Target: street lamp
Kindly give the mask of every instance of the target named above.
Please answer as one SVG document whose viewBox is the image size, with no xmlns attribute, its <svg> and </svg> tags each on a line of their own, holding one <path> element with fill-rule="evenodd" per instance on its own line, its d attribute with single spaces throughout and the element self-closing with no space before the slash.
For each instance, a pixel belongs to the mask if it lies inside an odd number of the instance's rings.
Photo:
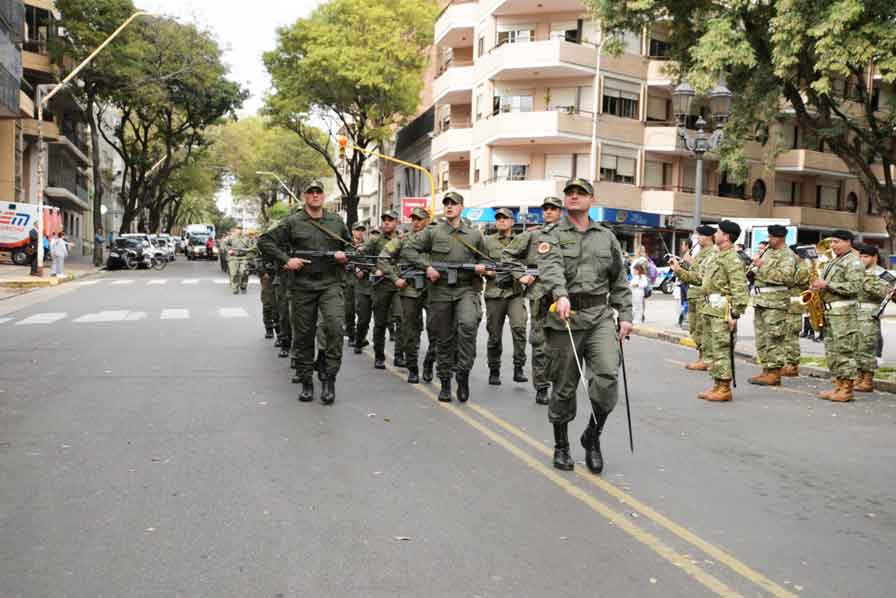
<svg viewBox="0 0 896 598">
<path fill-rule="evenodd" d="M 291 197 L 296 203 L 300 203 L 299 198 L 295 194 L 283 181 L 278 175 L 272 172 L 268 171 L 256 171 L 255 175 L 264 176 L 268 176 L 273 178 L 277 180 L 280 185 Z M 292 202 L 289 203 L 292 205 Z"/>
<path fill-rule="evenodd" d="M 713 131 L 711 135 L 707 135 L 705 129 L 708 123 L 700 116 L 696 122 L 697 132 L 693 135 L 688 134 L 686 127 L 686 118 L 690 114 L 694 98 L 696 94 L 694 88 L 686 82 L 682 82 L 672 93 L 673 108 L 678 127 L 678 137 L 686 148 L 696 156 L 696 185 L 693 221 L 695 230 L 701 223 L 701 206 L 703 187 L 703 157 L 705 153 L 718 147 L 723 139 L 723 129 L 729 117 L 733 95 L 727 87 L 720 83 L 708 94 L 713 126 Z"/>
<path fill-rule="evenodd" d="M 37 254 L 38 272 L 42 274 L 43 258 L 43 214 L 45 186 L 44 181 L 44 162 L 46 158 L 46 145 L 44 141 L 42 127 L 44 106 L 63 88 L 70 82 L 107 46 L 127 27 L 137 18 L 143 16 L 155 16 L 153 12 L 139 11 L 133 14 L 70 73 L 59 84 L 41 84 L 36 86 L 37 129 L 38 143 L 38 158 L 37 181 L 36 185 L 38 214 L 37 225 L 38 235 Z"/>
</svg>

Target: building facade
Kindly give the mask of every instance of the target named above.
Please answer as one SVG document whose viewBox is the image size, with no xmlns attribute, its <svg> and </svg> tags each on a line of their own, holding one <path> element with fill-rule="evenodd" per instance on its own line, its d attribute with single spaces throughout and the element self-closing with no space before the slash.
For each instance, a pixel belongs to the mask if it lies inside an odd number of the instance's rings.
<svg viewBox="0 0 896 598">
<path fill-rule="evenodd" d="M 513 208 L 536 213 L 544 196 L 561 194 L 563 181 L 577 175 L 593 180 L 600 205 L 610 209 L 620 224 L 618 232 L 629 247 L 640 242 L 639 227 L 626 225 L 632 213 L 652 214 L 651 228 L 665 233 L 666 245 L 673 244 L 674 233 L 691 230 L 697 162 L 679 141 L 670 99 L 675 83 L 666 73 L 669 50 L 663 25 L 622 36 L 623 54 L 598 56 L 599 30 L 578 0 L 537 3 L 526 0 L 454 1 L 445 7 L 435 26 L 437 77 L 433 83 L 434 134 L 430 154 L 441 194 L 451 189 L 466 195 L 468 206 Z M 702 217 L 707 223 L 728 218 L 786 218 L 801 229 L 800 242 L 814 242 L 833 228 L 846 228 L 861 234 L 866 241 L 882 245 L 887 237 L 884 222 L 844 162 L 809 139 L 785 115 L 779 130 L 772 131 L 767 145 L 747 144 L 749 175 L 745 184 L 733 184 L 719 169 L 718 157 L 708 154 L 704 162 Z M 882 96 L 893 94 L 892 87 L 876 79 L 874 83 Z M 591 148 L 596 119 L 596 152 Z"/>
<path fill-rule="evenodd" d="M 14 202 L 19 201 L 20 176 L 16 167 L 17 157 L 21 152 L 21 127 L 18 121 L 20 114 L 20 90 L 23 72 L 22 61 L 22 45 L 24 34 L 25 12 L 24 4 L 19 0 L 5 0 L 0 3 L 0 202 Z"/>
</svg>

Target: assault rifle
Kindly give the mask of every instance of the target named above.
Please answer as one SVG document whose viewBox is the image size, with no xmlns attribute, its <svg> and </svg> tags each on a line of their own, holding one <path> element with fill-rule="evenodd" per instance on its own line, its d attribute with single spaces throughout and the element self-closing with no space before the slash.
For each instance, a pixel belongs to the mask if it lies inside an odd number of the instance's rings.
<svg viewBox="0 0 896 598">
<path fill-rule="evenodd" d="M 519 271 L 519 267 L 514 265 L 489 261 L 477 263 L 463 263 L 441 262 L 433 262 L 430 266 L 440 273 L 440 275 L 444 277 L 448 286 L 457 286 L 459 273 L 475 273 L 477 266 L 481 265 L 485 266 L 486 271 L 495 272 L 499 278 L 508 276 L 512 277 L 513 273 Z"/>
<path fill-rule="evenodd" d="M 320 274 L 324 271 L 325 263 L 335 260 L 336 251 L 293 250 L 290 254 L 291 257 L 300 259 L 305 263 L 309 265 L 311 274 Z M 379 256 L 372 256 L 350 251 L 343 251 L 349 260 L 346 265 L 352 265 L 365 268 L 374 267 Z"/>
<path fill-rule="evenodd" d="M 896 292 L 896 286 L 893 286 L 890 291 L 887 294 L 873 315 L 873 319 L 878 320 L 881 318 L 887 307 L 893 299 Z M 878 276 L 888 284 L 893 285 L 896 283 L 896 277 L 885 270 Z"/>
<path fill-rule="evenodd" d="M 391 258 L 373 255 L 357 254 L 353 254 L 350 258 L 347 264 L 353 271 L 358 270 L 366 273 L 371 284 L 375 286 L 381 283 L 385 278 L 385 276 L 376 276 L 375 273 L 379 268 L 378 264 L 379 260 L 392 261 Z"/>
</svg>

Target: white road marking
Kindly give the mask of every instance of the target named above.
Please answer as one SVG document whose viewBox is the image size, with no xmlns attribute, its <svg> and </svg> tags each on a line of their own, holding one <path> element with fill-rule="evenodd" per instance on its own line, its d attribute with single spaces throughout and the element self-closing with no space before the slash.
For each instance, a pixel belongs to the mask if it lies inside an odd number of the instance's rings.
<svg viewBox="0 0 896 598">
<path fill-rule="evenodd" d="M 127 316 L 125 317 L 125 321 L 141 321 L 147 319 L 148 315 L 146 312 L 129 312 Z"/>
<path fill-rule="evenodd" d="M 61 312 L 57 312 L 55 313 L 48 313 L 36 314 L 17 323 L 16 326 L 37 325 L 45 325 L 54 323 L 67 317 L 67 313 Z"/>
<path fill-rule="evenodd" d="M 245 309 L 241 308 L 219 308 L 218 313 L 220 317 L 227 319 L 248 317 L 248 314 Z"/>
<path fill-rule="evenodd" d="M 164 309 L 161 313 L 160 320 L 184 320 L 190 318 L 190 313 L 188 309 Z"/>
<path fill-rule="evenodd" d="M 182 285 L 197 285 L 199 284 L 199 280 L 197 279 L 186 279 L 181 282 Z"/>
<path fill-rule="evenodd" d="M 250 279 L 249 284 L 252 285 L 260 285 L 260 280 L 256 279 Z"/>
<path fill-rule="evenodd" d="M 128 280 L 117 280 L 112 282 L 111 284 L 113 285 L 117 285 L 122 286 L 135 284 L 133 283 L 136 282 L 132 279 Z"/>
<path fill-rule="evenodd" d="M 213 284 L 224 285 L 228 285 L 230 281 L 227 279 L 215 279 Z"/>
<path fill-rule="evenodd" d="M 0 318 L 0 325 L 4 324 L 13 320 L 13 318 Z"/>
<path fill-rule="evenodd" d="M 147 284 L 150 286 L 155 286 L 168 284 L 166 283 L 169 282 L 165 279 L 152 279 L 154 280 L 150 280 Z"/>
<path fill-rule="evenodd" d="M 79 281 L 75 283 L 75 286 L 92 286 L 97 284 L 101 281 L 97 280 L 91 280 L 87 281 Z"/>
<path fill-rule="evenodd" d="M 76 323 L 94 323 L 117 322 L 123 321 L 128 316 L 129 312 L 128 310 L 111 310 L 102 312 L 87 314 L 72 321 Z"/>
</svg>

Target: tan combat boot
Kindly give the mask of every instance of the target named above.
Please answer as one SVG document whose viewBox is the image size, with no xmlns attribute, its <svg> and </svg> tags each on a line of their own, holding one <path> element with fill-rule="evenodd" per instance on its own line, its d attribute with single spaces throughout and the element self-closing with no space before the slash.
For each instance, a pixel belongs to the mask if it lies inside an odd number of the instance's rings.
<svg viewBox="0 0 896 598">
<path fill-rule="evenodd" d="M 818 397 L 827 400 L 832 400 L 832 397 L 839 392 L 842 381 L 839 379 L 832 379 L 833 387 L 831 390 L 818 393 Z"/>
<path fill-rule="evenodd" d="M 829 400 L 836 402 L 850 402 L 854 400 L 853 390 L 854 388 L 854 384 L 853 380 L 846 379 L 848 380 L 841 380 L 841 385 L 839 389 Z"/>
<path fill-rule="evenodd" d="M 717 388 L 709 394 L 706 398 L 707 401 L 716 402 L 727 402 L 732 400 L 731 385 L 731 380 L 717 380 Z"/>
<path fill-rule="evenodd" d="M 798 365 L 790 364 L 792 365 L 788 365 L 781 369 L 780 375 L 783 377 L 799 377 L 799 369 Z"/>
<path fill-rule="evenodd" d="M 710 367 L 706 363 L 701 356 L 697 361 L 686 365 L 685 368 L 691 371 L 708 371 Z"/>
<path fill-rule="evenodd" d="M 764 369 L 762 374 L 753 377 L 749 379 L 749 383 L 751 384 L 763 386 L 780 386 L 781 382 L 781 369 Z"/>
<path fill-rule="evenodd" d="M 715 380 L 712 388 L 697 394 L 697 398 L 702 400 L 706 400 L 709 395 L 717 391 L 719 385 L 719 381 Z"/>
<path fill-rule="evenodd" d="M 860 370 L 853 388 L 854 392 L 874 392 L 873 372 L 865 371 Z"/>
</svg>

